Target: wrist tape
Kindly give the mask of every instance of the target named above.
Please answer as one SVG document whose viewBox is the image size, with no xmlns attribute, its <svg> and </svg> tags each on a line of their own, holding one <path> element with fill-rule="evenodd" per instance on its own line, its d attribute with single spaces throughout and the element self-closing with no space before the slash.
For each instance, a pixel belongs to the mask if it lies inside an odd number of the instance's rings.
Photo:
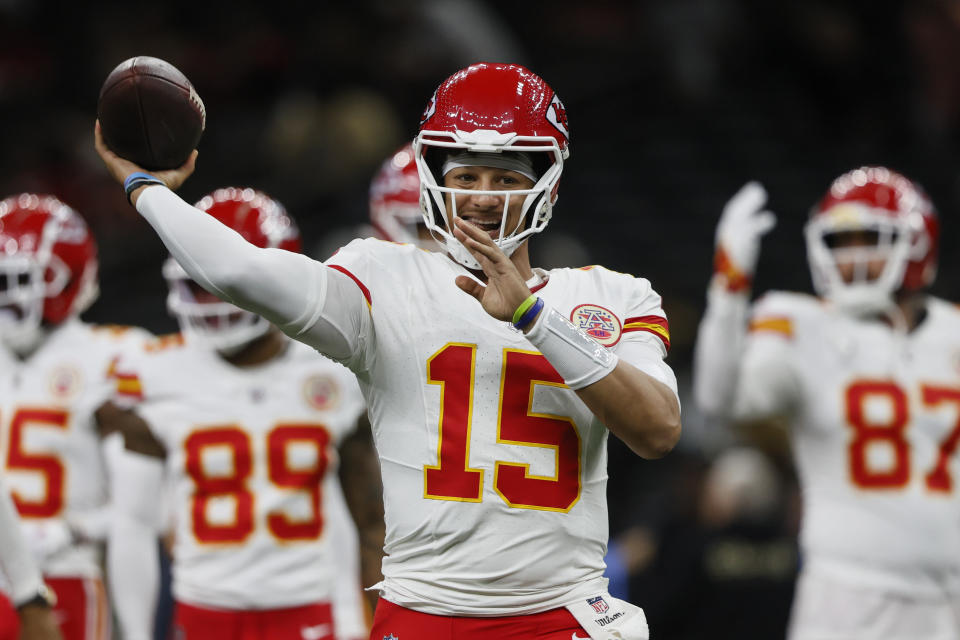
<svg viewBox="0 0 960 640">
<path fill-rule="evenodd" d="M 569 387 L 575 390 L 580 389 L 608 375 L 616 366 L 620 358 L 578 329 L 554 308 L 545 307 L 526 337 L 543 354 L 564 380 Z"/>
</svg>

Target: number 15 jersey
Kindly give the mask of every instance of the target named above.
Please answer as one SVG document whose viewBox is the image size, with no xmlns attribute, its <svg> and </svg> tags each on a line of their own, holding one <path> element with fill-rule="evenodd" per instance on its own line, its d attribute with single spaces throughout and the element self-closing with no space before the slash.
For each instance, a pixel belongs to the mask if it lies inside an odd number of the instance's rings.
<svg viewBox="0 0 960 640">
<path fill-rule="evenodd" d="M 606 429 L 521 333 L 488 315 L 477 301 L 456 286 L 455 278 L 468 272 L 445 255 L 372 239 L 354 241 L 329 259 L 327 265 L 354 280 L 370 315 L 359 324 L 359 348 L 343 361 L 356 373 L 367 400 L 384 482 L 387 532 L 383 595 L 393 603 L 427 613 L 472 616 L 526 614 L 559 607 L 606 584 L 602 578 L 607 539 L 606 482 Z M 660 300 L 647 281 L 596 267 L 538 272 L 537 295 L 617 355 L 677 390 L 672 372 L 663 361 L 670 338 Z"/>
</svg>

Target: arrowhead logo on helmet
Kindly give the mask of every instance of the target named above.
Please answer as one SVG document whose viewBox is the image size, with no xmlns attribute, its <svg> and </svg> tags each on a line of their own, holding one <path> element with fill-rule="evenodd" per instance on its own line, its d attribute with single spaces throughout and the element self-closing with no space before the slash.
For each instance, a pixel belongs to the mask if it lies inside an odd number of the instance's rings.
<svg viewBox="0 0 960 640">
<path fill-rule="evenodd" d="M 570 136 L 568 128 L 567 113 L 565 107 L 555 93 L 546 114 L 547 120 L 563 134 L 568 140 Z"/>
</svg>

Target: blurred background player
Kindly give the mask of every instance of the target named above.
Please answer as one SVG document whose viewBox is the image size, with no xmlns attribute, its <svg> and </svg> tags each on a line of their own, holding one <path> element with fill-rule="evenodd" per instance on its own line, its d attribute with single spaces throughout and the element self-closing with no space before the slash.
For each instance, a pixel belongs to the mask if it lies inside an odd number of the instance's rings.
<svg viewBox="0 0 960 640">
<path fill-rule="evenodd" d="M 112 411 L 112 422 L 125 433 L 126 445 L 117 487 L 117 515 L 110 533 L 110 573 L 119 619 L 127 640 L 150 639 L 157 592 L 157 533 L 161 526 L 156 497 L 169 487 L 175 526 L 173 556 L 174 634 L 183 639 L 357 640 L 368 636 L 362 601 L 357 535 L 337 477 L 338 467 L 364 535 L 365 580 L 371 585 L 378 580 L 383 531 L 381 490 L 361 394 L 352 373 L 304 345 L 290 340 L 263 318 L 224 302 L 201 289 L 171 257 L 162 269 L 169 286 L 168 307 L 179 323 L 183 334 L 161 338 L 120 363 L 118 390 L 127 409 Z M 277 201 L 253 189 L 226 188 L 204 197 L 196 206 L 250 242 L 269 251 L 299 252 L 301 239 L 296 224 Z"/>
<path fill-rule="evenodd" d="M 437 250 L 442 249 L 425 225 L 421 204 L 420 181 L 412 141 L 399 149 L 384 162 L 371 183 L 370 190 L 370 214 L 371 224 L 378 237 L 385 240 L 414 244 L 428 250 Z"/>
<path fill-rule="evenodd" d="M 20 530 L 20 523 L 3 477 L 0 471 L 0 584 L 6 584 L 10 594 L 10 601 L 0 596 L 0 640 L 61 640 L 61 636 L 50 607 L 55 603 L 55 596 L 43 581 L 38 567 Z"/>
<path fill-rule="evenodd" d="M 94 300 L 98 292 L 96 243 L 79 213 L 52 196 L 23 193 L 0 201 L 0 452 L 11 495 L 22 520 L 23 533 L 49 585 L 58 596 L 54 612 L 66 640 L 104 640 L 110 637 L 110 624 L 107 602 L 101 578 L 101 543 L 105 539 L 109 518 L 107 475 L 102 439 L 109 432 L 95 419 L 95 411 L 112 396 L 111 370 L 119 354 L 146 339 L 142 331 L 115 327 L 97 327 L 83 323 L 78 317 Z"/>
<path fill-rule="evenodd" d="M 596 267 L 547 271 L 531 267 L 527 240 L 549 223 L 569 142 L 566 112 L 557 94 L 539 77 L 520 65 L 479 63 L 456 72 L 440 84 L 424 111 L 414 153 L 420 169 L 422 195 L 434 216 L 425 220 L 447 253 L 371 239 L 355 240 L 322 264 L 291 253 L 262 250 L 248 244 L 172 193 L 193 171 L 196 154 L 182 167 L 126 186 L 137 209 L 152 224 L 180 264 L 209 291 L 274 320 L 287 333 L 348 365 L 357 375 L 367 399 L 384 480 L 387 527 L 383 581 L 371 638 L 454 640 L 513 638 L 553 640 L 614 635 L 630 640 L 648 637 L 642 610 L 608 595 L 603 560 L 607 545 L 606 458 L 608 433 L 613 432 L 644 458 L 663 457 L 681 435 L 675 376 L 665 361 L 669 337 L 665 315 L 650 281 Z M 97 126 L 96 148 L 115 179 L 123 183 L 140 168 L 108 151 Z"/>
<path fill-rule="evenodd" d="M 767 197 L 761 185 L 749 183 L 727 204 L 717 228 L 716 271 L 708 293 L 708 309 L 700 327 L 695 363 L 696 402 L 709 414 L 741 420 L 780 416 L 790 420 L 793 452 L 803 491 L 802 566 L 792 611 L 789 635 L 793 640 L 875 638 L 960 638 L 960 493 L 957 489 L 957 446 L 960 439 L 960 312 L 954 305 L 926 294 L 936 272 L 939 233 L 936 211 L 918 184 L 885 167 L 864 167 L 839 176 L 813 211 L 805 229 L 808 259 L 818 297 L 773 291 L 758 301 L 748 315 L 748 299 L 762 235 L 774 225 L 773 214 L 763 210 Z"/>
</svg>

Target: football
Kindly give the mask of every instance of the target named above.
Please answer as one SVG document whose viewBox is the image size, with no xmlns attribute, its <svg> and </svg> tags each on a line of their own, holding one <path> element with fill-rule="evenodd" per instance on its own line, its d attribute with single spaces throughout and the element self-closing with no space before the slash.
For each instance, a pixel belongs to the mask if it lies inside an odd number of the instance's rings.
<svg viewBox="0 0 960 640">
<path fill-rule="evenodd" d="M 137 56 L 120 63 L 106 78 L 99 95 L 97 113 L 105 143 L 114 153 L 137 164 L 147 170 L 160 170 L 176 168 L 183 164 L 197 145 L 204 130 L 206 117 L 204 104 L 186 76 L 170 63 L 154 57 Z"/>
</svg>

